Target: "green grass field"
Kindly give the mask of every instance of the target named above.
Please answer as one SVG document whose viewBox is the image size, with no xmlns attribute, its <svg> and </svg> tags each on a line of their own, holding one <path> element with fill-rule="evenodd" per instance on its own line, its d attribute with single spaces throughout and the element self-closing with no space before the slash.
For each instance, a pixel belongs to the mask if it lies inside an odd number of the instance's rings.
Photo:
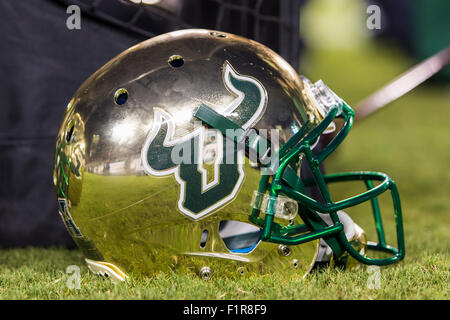
<svg viewBox="0 0 450 320">
<path fill-rule="evenodd" d="M 327 162 L 327 171 L 379 170 L 388 173 L 398 184 L 403 206 L 406 237 L 406 257 L 400 264 L 382 268 L 379 289 L 371 289 L 368 285 L 371 275 L 365 268 L 349 271 L 333 269 L 324 272 L 311 274 L 305 279 L 292 274 L 278 274 L 267 276 L 251 276 L 239 279 L 228 279 L 217 277 L 207 283 L 195 275 L 162 274 L 149 278 L 133 278 L 124 283 L 116 284 L 89 273 L 80 252 L 56 248 L 46 249 L 35 248 L 0 250 L 0 299 L 448 299 L 450 267 L 448 252 L 450 240 L 450 149 L 450 139 L 448 123 L 450 116 L 450 89 L 442 85 L 428 84 L 422 86 L 371 117 L 355 125 L 347 140 Z M 389 46 L 368 47 L 354 52 L 315 52 L 301 63 L 306 67 L 302 72 L 315 81 L 321 78 L 349 103 L 353 104 L 403 71 L 412 64 L 404 55 Z M 70 265 L 78 265 L 81 269 L 81 280 L 80 289 L 68 290 L 67 282 L 72 278 L 65 270 Z M 336 191 L 337 196 L 345 196 L 346 192 Z M 363 212 L 370 218 L 371 212 Z M 364 227 L 367 222 L 361 217 Z"/>
</svg>

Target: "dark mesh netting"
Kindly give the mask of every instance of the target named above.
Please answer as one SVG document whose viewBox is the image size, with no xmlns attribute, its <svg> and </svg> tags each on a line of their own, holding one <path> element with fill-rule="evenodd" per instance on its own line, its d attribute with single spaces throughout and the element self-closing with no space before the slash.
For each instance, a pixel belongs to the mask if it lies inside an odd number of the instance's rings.
<svg viewBox="0 0 450 320">
<path fill-rule="evenodd" d="M 118 0 L 59 0 L 67 5 L 74 4 L 79 5 L 83 13 L 99 19 L 105 20 L 115 25 L 148 37 L 175 30 L 190 28 L 202 28 L 213 29 L 237 34 L 260 42 L 270 47 L 284 57 L 293 67 L 297 69 L 301 43 L 299 37 L 299 14 L 300 6 L 306 0 L 160 0 L 148 1 L 155 4 L 133 3 L 142 1 Z"/>
<path fill-rule="evenodd" d="M 153 0 L 154 5 L 136 4 L 129 0 L 35 0 L 31 1 L 0 1 L 2 16 L 0 20 L 0 34 L 3 46 L 0 52 L 0 69 L 8 76 L 0 78 L 0 85 L 3 89 L 0 113 L 0 247 L 11 247 L 35 245 L 42 246 L 58 245 L 74 246 L 58 214 L 52 173 L 54 158 L 56 133 L 66 106 L 73 94 L 88 77 L 120 52 L 150 37 L 170 31 L 188 28 L 208 28 L 241 35 L 261 42 L 278 52 L 297 69 L 301 43 L 298 36 L 299 14 L 300 6 L 305 0 Z M 73 30 L 67 27 L 67 20 L 71 16 L 70 5 L 78 5 L 81 10 L 81 28 Z"/>
</svg>

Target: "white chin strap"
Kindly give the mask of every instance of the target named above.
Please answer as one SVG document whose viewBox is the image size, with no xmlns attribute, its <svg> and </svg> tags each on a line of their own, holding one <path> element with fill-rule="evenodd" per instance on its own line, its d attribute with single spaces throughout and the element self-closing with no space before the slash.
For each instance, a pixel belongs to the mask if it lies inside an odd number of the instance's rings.
<svg viewBox="0 0 450 320">
<path fill-rule="evenodd" d="M 353 222 L 353 221 L 348 214 L 343 211 L 338 211 L 337 214 L 341 223 L 343 224 L 346 237 L 349 241 L 353 239 L 356 233 L 355 229 L 359 227 Z M 318 251 L 317 262 L 326 262 L 330 261 L 333 254 L 332 250 L 323 239 L 320 239 L 319 249 Z M 321 219 L 328 225 L 333 225 L 333 222 L 329 214 L 318 213 Z"/>
</svg>

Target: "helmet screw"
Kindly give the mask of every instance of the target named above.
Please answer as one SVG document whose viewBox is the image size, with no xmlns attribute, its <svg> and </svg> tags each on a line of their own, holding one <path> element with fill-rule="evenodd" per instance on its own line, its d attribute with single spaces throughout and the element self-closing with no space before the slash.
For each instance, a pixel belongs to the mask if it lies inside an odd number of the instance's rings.
<svg viewBox="0 0 450 320">
<path fill-rule="evenodd" d="M 296 259 L 295 258 L 292 262 L 295 269 L 296 267 L 297 269 L 299 261 Z"/>
<path fill-rule="evenodd" d="M 245 274 L 245 268 L 243 267 L 239 267 L 237 270 L 239 275 L 242 276 Z"/>
<path fill-rule="evenodd" d="M 211 279 L 212 273 L 211 269 L 208 267 L 203 267 L 200 271 L 200 275 L 202 279 L 206 281 Z"/>
<path fill-rule="evenodd" d="M 285 256 L 289 256 L 291 252 L 290 248 L 289 247 L 284 245 L 280 245 L 278 248 L 278 250 L 279 254 Z"/>
</svg>

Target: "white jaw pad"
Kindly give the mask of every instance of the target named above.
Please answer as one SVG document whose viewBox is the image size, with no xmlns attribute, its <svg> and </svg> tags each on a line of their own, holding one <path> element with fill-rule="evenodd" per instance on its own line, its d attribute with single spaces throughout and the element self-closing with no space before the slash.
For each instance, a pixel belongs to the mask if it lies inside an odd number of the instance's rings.
<svg viewBox="0 0 450 320">
<path fill-rule="evenodd" d="M 348 240 L 350 241 L 354 238 L 356 233 L 363 232 L 361 228 L 356 224 L 353 221 L 348 214 L 343 211 L 338 211 L 337 213 L 340 221 L 344 227 L 344 232 Z M 317 261 L 321 262 L 324 261 L 330 261 L 333 253 L 332 249 L 329 247 L 323 239 L 320 239 L 320 243 Z M 332 225 L 333 223 L 330 215 L 328 214 L 318 213 L 321 219 L 328 225 Z"/>
<path fill-rule="evenodd" d="M 101 276 L 106 278 L 110 278 L 113 282 L 120 282 L 124 281 L 129 277 L 117 267 L 113 264 L 101 261 L 96 261 L 88 259 L 85 259 L 89 269 L 94 273 Z"/>
<path fill-rule="evenodd" d="M 350 240 L 354 238 L 355 234 L 355 224 L 354 222 L 348 214 L 341 210 L 337 212 L 338 217 L 341 223 L 343 224 L 344 228 L 344 232 L 348 240 Z M 318 214 L 322 220 L 330 226 L 334 224 L 333 223 L 330 215 L 328 214 L 318 213 Z"/>
</svg>

